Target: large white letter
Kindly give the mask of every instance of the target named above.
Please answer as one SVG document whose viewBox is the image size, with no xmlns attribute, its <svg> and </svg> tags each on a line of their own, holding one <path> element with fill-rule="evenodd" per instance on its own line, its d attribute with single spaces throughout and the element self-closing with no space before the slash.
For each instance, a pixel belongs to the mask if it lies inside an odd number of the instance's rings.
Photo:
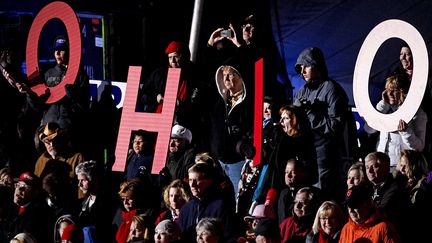
<svg viewBox="0 0 432 243">
<path fill-rule="evenodd" d="M 397 126 L 400 118 L 407 122 L 411 120 L 417 111 L 421 103 L 426 88 L 428 73 L 428 52 L 424 41 L 417 29 L 408 23 L 400 20 L 393 19 L 382 22 L 373 29 L 366 38 L 359 52 L 355 67 L 353 78 L 353 94 L 355 103 L 359 113 L 367 121 L 369 126 L 380 131 L 388 132 L 397 130 Z M 413 55 L 414 61 L 412 81 L 408 94 L 402 106 L 396 112 L 389 114 L 383 114 L 377 111 L 372 105 L 370 101 L 368 85 L 371 66 L 376 53 L 379 48 L 386 40 L 394 37 L 402 39 L 409 45 Z"/>
</svg>

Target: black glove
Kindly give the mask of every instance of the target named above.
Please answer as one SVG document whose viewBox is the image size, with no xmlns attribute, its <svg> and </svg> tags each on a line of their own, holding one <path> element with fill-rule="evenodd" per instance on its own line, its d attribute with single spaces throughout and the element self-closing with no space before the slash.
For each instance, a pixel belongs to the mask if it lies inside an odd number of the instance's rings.
<svg viewBox="0 0 432 243">
<path fill-rule="evenodd" d="M 77 89 L 75 85 L 71 84 L 66 84 L 65 87 L 66 94 L 68 98 L 73 99 L 76 97 L 77 93 Z"/>
<path fill-rule="evenodd" d="M 306 114 L 310 113 L 312 109 L 312 105 L 310 101 L 305 98 L 300 98 L 302 99 L 299 99 L 300 106 L 298 107 Z"/>
</svg>

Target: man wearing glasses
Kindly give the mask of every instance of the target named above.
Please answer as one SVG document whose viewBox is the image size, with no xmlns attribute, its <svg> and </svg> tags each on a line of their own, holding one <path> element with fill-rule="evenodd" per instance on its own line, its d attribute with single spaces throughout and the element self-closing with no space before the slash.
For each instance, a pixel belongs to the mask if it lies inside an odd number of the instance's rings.
<svg viewBox="0 0 432 243">
<path fill-rule="evenodd" d="M 12 239 L 17 234 L 23 232 L 27 232 L 32 234 L 36 238 L 38 242 L 52 242 L 51 236 L 52 230 L 54 226 L 54 213 L 42 199 L 40 196 L 41 186 L 40 180 L 37 176 L 30 172 L 23 172 L 20 176 L 15 184 L 15 188 L 13 200 L 16 206 L 16 210 L 14 212 L 14 216 L 9 225 L 9 238 Z"/>
</svg>

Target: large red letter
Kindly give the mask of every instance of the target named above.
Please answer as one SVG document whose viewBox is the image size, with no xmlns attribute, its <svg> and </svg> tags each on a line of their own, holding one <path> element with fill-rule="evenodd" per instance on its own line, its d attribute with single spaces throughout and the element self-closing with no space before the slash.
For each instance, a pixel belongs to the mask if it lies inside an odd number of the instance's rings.
<svg viewBox="0 0 432 243">
<path fill-rule="evenodd" d="M 263 124 L 263 60 L 262 58 L 256 62 L 255 67 L 255 91 L 254 114 L 254 145 L 256 149 L 256 154 L 253 161 L 254 166 L 255 166 L 261 163 L 262 136 Z"/>
<path fill-rule="evenodd" d="M 163 106 L 161 113 L 155 113 L 135 112 L 140 76 L 142 67 L 130 66 L 129 71 L 123 107 L 115 153 L 116 157 L 115 162 L 112 168 L 113 171 L 124 171 L 125 167 L 131 132 L 132 130 L 145 129 L 143 130 L 158 132 L 158 136 L 156 144 L 155 152 L 152 169 L 152 173 L 158 173 L 165 165 L 173 120 L 180 74 L 180 69 L 169 69 L 168 73 Z"/>
<path fill-rule="evenodd" d="M 79 68 L 81 56 L 81 38 L 79 25 L 76 14 L 70 6 L 66 3 L 57 1 L 49 4 L 40 11 L 34 20 L 31 27 L 27 41 L 26 52 L 26 57 L 27 75 L 29 78 L 31 84 L 37 82 L 40 77 L 38 65 L 38 49 L 39 37 L 43 27 L 50 20 L 56 18 L 60 19 L 65 25 L 70 44 L 69 47 L 69 62 L 66 74 L 64 80 L 54 87 L 48 87 L 43 83 L 38 82 L 38 84 L 32 87 L 32 90 L 39 95 L 44 94 L 46 89 L 50 88 L 50 96 L 46 102 L 47 103 L 53 103 L 63 98 L 66 94 L 64 88 L 65 84 L 73 84 L 77 75 Z"/>
</svg>

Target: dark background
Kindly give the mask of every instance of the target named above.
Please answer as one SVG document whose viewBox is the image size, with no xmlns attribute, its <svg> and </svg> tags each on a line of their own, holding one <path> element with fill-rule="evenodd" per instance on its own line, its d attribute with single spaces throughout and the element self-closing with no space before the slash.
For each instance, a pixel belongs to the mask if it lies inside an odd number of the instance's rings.
<svg viewBox="0 0 432 243">
<path fill-rule="evenodd" d="M 190 35 L 194 4 L 194 0 L 160 0 L 156 1 L 144 0 L 111 1 L 101 0 L 72 0 L 67 2 L 79 16 L 90 16 L 94 15 L 103 17 L 106 24 L 105 35 L 106 46 L 105 53 L 105 60 L 103 60 L 102 49 L 91 45 L 92 37 L 87 39 L 83 34 L 83 62 L 92 63 L 91 71 L 87 70 L 91 79 L 100 79 L 120 81 L 126 81 L 128 66 L 143 66 L 143 75 L 146 75 L 165 61 L 164 48 L 173 40 L 181 40 L 188 43 Z M 255 14 L 257 19 L 268 32 L 268 37 L 272 37 L 269 18 L 267 1 L 249 0 L 229 1 L 223 0 L 221 1 L 203 1 L 203 9 L 200 27 L 197 55 L 197 62 L 203 60 L 202 51 L 211 33 L 218 27 L 226 26 L 231 22 L 239 29 L 240 21 L 251 14 Z M 25 62 L 25 47 L 29 30 L 34 17 L 44 6 L 53 1 L 39 0 L 1 0 L 0 5 L 0 45 L 7 45 L 11 43 L 19 50 L 21 59 Z M 50 50 L 55 36 L 66 33 L 61 21 L 51 20 L 44 28 L 41 34 L 39 45 L 39 54 L 40 66 L 42 70 L 54 63 Z M 94 25 L 86 28 L 87 34 L 102 35 L 97 28 L 102 28 L 102 25 Z M 91 19 L 82 17 L 81 28 L 84 22 L 91 23 Z M 100 75 L 103 66 L 106 73 Z"/>
</svg>

